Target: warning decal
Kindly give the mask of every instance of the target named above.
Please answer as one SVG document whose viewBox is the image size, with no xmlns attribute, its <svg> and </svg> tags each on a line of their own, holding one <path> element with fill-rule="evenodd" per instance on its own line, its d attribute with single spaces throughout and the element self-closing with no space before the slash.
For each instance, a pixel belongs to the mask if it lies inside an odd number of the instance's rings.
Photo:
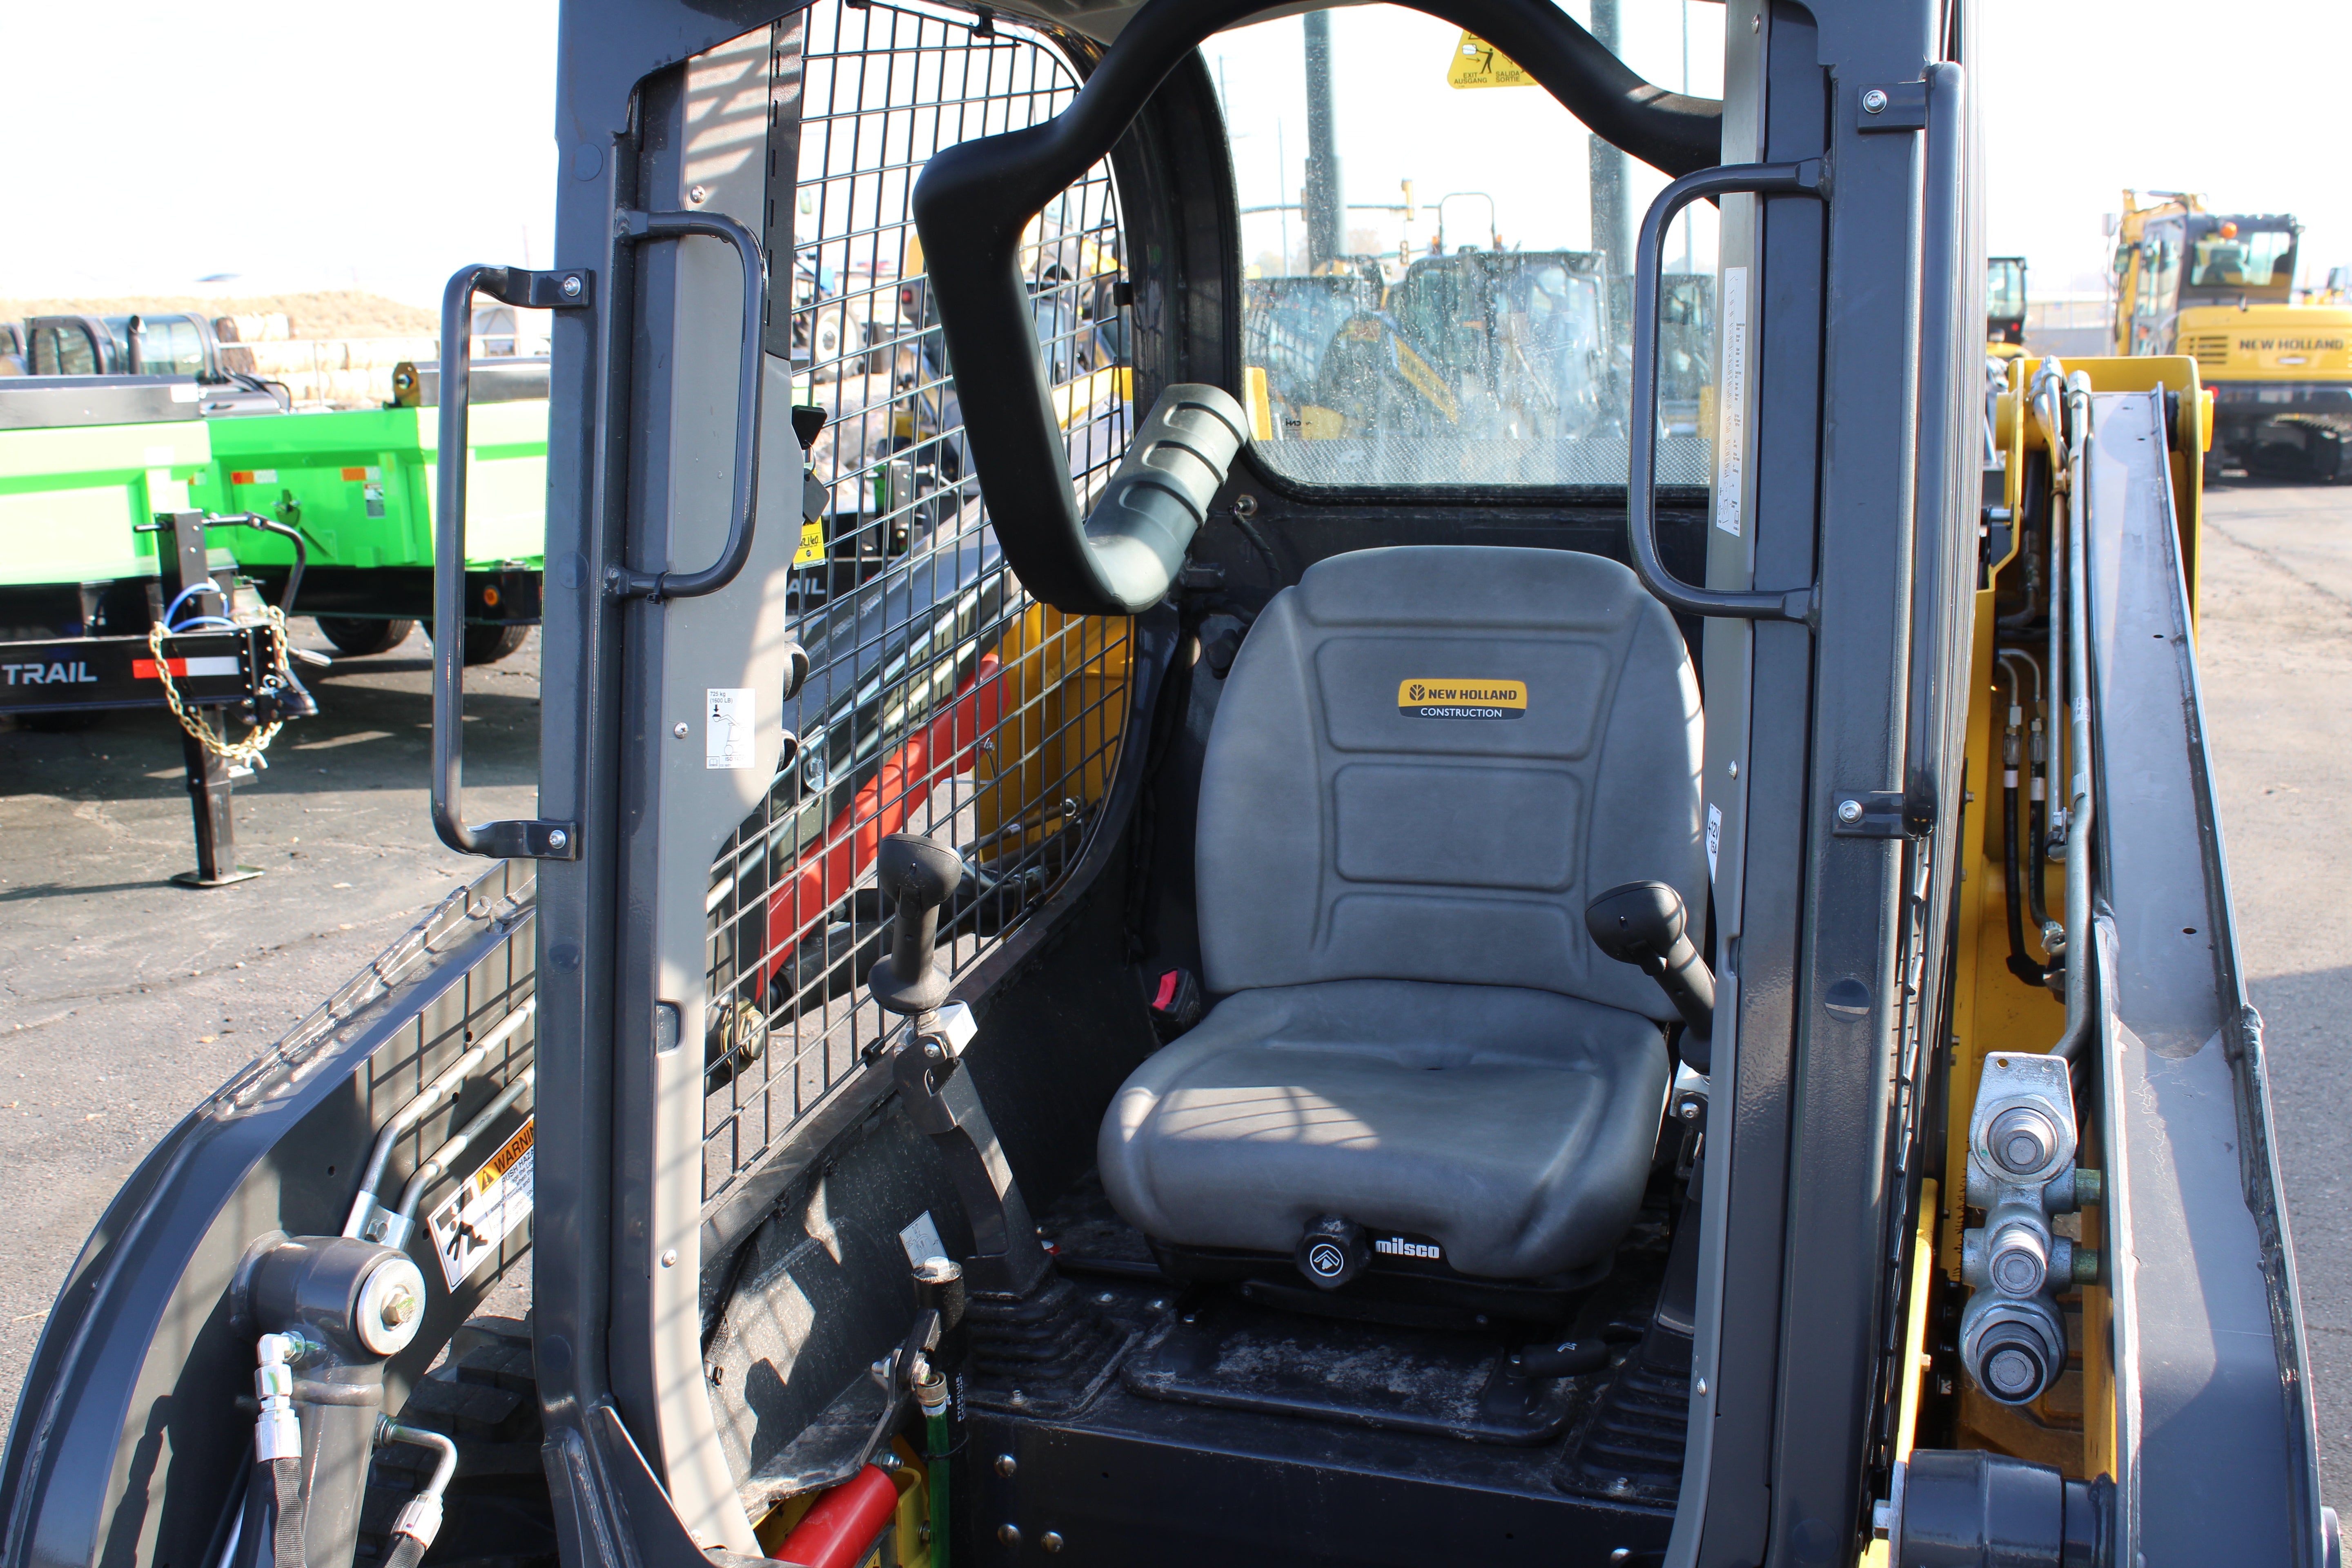
<svg viewBox="0 0 2352 1568">
<path fill-rule="evenodd" d="M 1446 76 L 1449 85 L 1456 89 L 1511 87 L 1538 85 L 1529 74 L 1486 41 L 1466 31 L 1463 33 Z"/>
<path fill-rule="evenodd" d="M 534 1118 L 530 1119 L 427 1217 L 428 1226 L 447 1287 L 454 1291 L 478 1263 L 494 1253 L 532 1212 L 534 1180 Z"/>
<path fill-rule="evenodd" d="M 1444 678 L 1413 678 L 1401 681 L 1397 700 L 1400 714 L 1411 718 L 1494 720 L 1524 719 L 1528 705 L 1528 688 L 1523 680 L 1468 679 Z"/>
<path fill-rule="evenodd" d="M 706 769 L 747 770 L 754 766 L 754 713 L 756 707 L 756 689 L 706 689 Z"/>
<path fill-rule="evenodd" d="M 826 544 L 823 522 L 819 518 L 803 519 L 801 529 L 800 542 L 791 563 L 795 567 L 821 563 L 826 560 Z"/>
</svg>

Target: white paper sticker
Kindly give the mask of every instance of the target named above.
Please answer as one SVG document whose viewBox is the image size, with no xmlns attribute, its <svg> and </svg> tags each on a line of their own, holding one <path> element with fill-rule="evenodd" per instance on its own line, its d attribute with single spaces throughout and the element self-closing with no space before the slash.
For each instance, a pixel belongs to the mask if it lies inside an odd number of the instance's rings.
<svg viewBox="0 0 2352 1568">
<path fill-rule="evenodd" d="M 1716 880 L 1721 833 L 1722 813 L 1719 806 L 1710 804 L 1707 810 L 1707 823 L 1706 836 L 1706 847 L 1711 884 Z"/>
<path fill-rule="evenodd" d="M 1717 383 L 1718 414 L 1716 450 L 1715 526 L 1736 537 L 1741 535 L 1745 437 L 1745 385 L 1748 348 L 1748 268 L 1730 267 L 1724 268 L 1722 294 L 1722 373 Z"/>
<path fill-rule="evenodd" d="M 187 482 L 173 480 L 168 468 L 152 468 L 147 473 L 148 500 L 152 510 L 160 513 L 190 510 Z"/>
<path fill-rule="evenodd" d="M 706 768 L 739 770 L 754 767 L 756 689 L 707 689 L 706 715 Z"/>
<path fill-rule="evenodd" d="M 198 384 L 193 382 L 176 383 L 172 385 L 170 393 L 171 401 L 175 404 L 190 404 L 199 401 L 200 390 Z"/>
<path fill-rule="evenodd" d="M 453 1292 L 481 1260 L 496 1254 L 504 1241 L 523 1223 L 532 1210 L 535 1164 L 534 1118 L 529 1119 L 499 1150 L 428 1216 L 428 1226 L 447 1287 Z"/>
<path fill-rule="evenodd" d="M 919 1266 L 928 1258 L 948 1257 L 947 1251 L 931 1214 L 927 1209 L 898 1233 L 910 1267 Z"/>
</svg>

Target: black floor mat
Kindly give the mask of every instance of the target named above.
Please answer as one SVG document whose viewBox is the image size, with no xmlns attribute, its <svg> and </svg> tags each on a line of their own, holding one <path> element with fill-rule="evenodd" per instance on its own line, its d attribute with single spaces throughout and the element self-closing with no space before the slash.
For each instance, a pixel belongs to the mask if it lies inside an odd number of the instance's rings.
<svg viewBox="0 0 2352 1568">
<path fill-rule="evenodd" d="M 1119 1375 L 1129 1391 L 1150 1398 L 1448 1436 L 1474 1442 L 1520 1445 L 1547 1443 L 1564 1430 L 1580 1404 L 1579 1379 L 1517 1379 L 1502 1369 L 1503 1349 L 1496 1340 L 1280 1314 L 1226 1298 L 1212 1298 L 1129 1353 Z"/>
</svg>

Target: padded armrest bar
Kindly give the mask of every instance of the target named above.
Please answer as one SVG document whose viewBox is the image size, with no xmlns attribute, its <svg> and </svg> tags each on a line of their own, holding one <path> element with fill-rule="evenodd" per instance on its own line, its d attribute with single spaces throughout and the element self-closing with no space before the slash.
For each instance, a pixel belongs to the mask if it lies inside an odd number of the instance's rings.
<svg viewBox="0 0 2352 1568">
<path fill-rule="evenodd" d="M 911 207 L 926 258 L 977 475 L 1004 555 L 1030 595 L 1069 614 L 1132 614 L 1161 596 L 1168 579 L 1152 587 L 1146 555 L 1175 570 L 1159 539 L 1134 549 L 1155 527 L 1109 516 L 1129 468 L 1123 468 L 1091 523 L 1082 525 L 1020 265 L 1022 234 L 1044 205 L 1110 151 L 1164 76 L 1212 34 L 1281 5 L 1285 0 L 1150 0 L 1128 24 L 1066 110 L 1042 124 L 946 148 L 929 159 L 913 191 Z M 1590 127 L 1634 156 L 1676 176 L 1719 162 L 1721 104 L 1665 92 L 1642 79 L 1549 0 L 1417 0 L 1416 8 L 1472 31 L 1506 54 Z M 1186 403 L 1208 407 L 1198 388 L 1170 388 Z M 1247 427 L 1233 410 L 1236 443 Z"/>
</svg>

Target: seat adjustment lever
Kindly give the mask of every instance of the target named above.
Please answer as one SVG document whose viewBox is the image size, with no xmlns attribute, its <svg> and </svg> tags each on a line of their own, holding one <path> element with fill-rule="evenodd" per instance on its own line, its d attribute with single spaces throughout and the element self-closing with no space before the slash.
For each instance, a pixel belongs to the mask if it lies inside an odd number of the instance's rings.
<svg viewBox="0 0 2352 1568">
<path fill-rule="evenodd" d="M 1636 965 L 1657 981 L 1687 1026 L 1680 1047 L 1681 1059 L 1695 1071 L 1705 1075 L 1709 1069 L 1715 990 L 1712 975 L 1687 934 L 1687 914 L 1678 892 L 1660 881 L 1637 881 L 1609 889 L 1591 901 L 1586 910 L 1587 929 L 1601 950 L 1612 959 Z"/>
</svg>

